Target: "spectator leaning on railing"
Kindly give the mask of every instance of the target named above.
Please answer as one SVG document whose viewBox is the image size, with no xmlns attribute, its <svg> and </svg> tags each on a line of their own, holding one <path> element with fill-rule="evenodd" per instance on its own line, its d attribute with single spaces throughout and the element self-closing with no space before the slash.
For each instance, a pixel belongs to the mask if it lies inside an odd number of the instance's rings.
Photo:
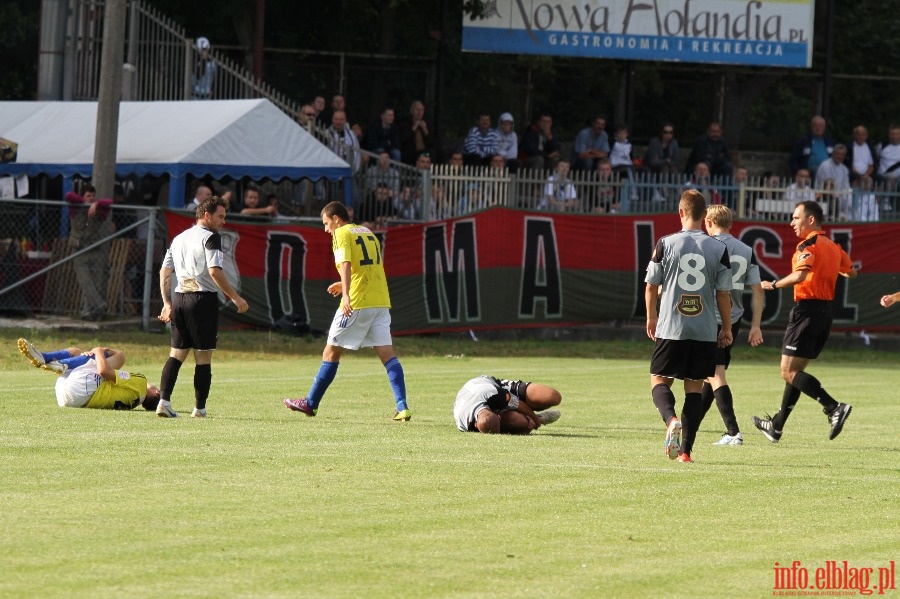
<svg viewBox="0 0 900 599">
<path fill-rule="evenodd" d="M 811 177 L 809 172 L 806 168 L 801 168 L 796 172 L 793 183 L 786 188 L 785 192 L 784 199 L 790 203 L 792 207 L 801 202 L 806 201 L 816 201 L 816 195 L 814 191 L 810 186 Z"/>
<path fill-rule="evenodd" d="M 556 211 L 565 211 L 567 212 L 576 211 L 578 207 L 577 193 L 574 185 L 569 178 L 570 164 L 566 161 L 560 161 L 557 166 L 556 171 L 549 178 L 546 183 L 543 197 L 537 209 Z"/>
<path fill-rule="evenodd" d="M 199 100 L 205 100 L 212 99 L 214 94 L 213 86 L 216 73 L 216 65 L 210 54 L 211 47 L 209 40 L 205 37 L 200 37 L 196 39 L 195 45 L 197 52 L 197 57 L 191 79 L 191 89 L 192 99 Z"/>
</svg>

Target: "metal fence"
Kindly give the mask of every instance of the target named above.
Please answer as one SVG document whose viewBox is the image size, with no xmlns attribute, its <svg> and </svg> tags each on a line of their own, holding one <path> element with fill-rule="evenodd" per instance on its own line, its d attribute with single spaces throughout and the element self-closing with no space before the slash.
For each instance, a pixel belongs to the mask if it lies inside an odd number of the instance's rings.
<svg viewBox="0 0 900 599">
<path fill-rule="evenodd" d="M 126 63 L 123 81 L 124 99 L 133 101 L 186 100 L 192 99 L 192 75 L 200 56 L 193 39 L 188 37 L 184 29 L 157 9 L 139 0 L 130 0 L 126 32 Z M 75 0 L 72 9 L 72 29 L 67 60 L 71 70 L 67 75 L 73 83 L 73 100 L 96 100 L 98 95 L 101 62 L 103 14 L 105 4 L 104 0 Z M 257 80 L 249 70 L 213 47 L 208 54 L 216 66 L 209 99 L 236 99 L 267 98 L 293 119 L 296 115 L 298 103 L 264 82 Z"/>
<path fill-rule="evenodd" d="M 162 306 L 158 285 L 158 274 L 164 251 L 165 231 L 159 208 L 138 206 L 115 206 L 109 216 L 115 226 L 115 233 L 92 244 L 77 248 L 70 242 L 68 208 L 64 203 L 38 200 L 1 200 L 0 207 L 4 217 L 0 223 L 0 314 L 16 316 L 47 315 L 61 315 L 94 320 L 128 318 L 140 320 L 145 331 L 149 328 L 151 316 L 158 314 Z M 99 292 L 106 307 L 102 314 L 86 314 L 81 280 L 76 271 L 88 263 L 86 274 Z M 100 263 L 84 258 L 100 255 Z"/>
<path fill-rule="evenodd" d="M 889 183 L 879 183 L 868 189 L 857 187 L 844 190 L 803 188 L 790 185 L 784 186 L 777 178 L 751 177 L 741 183 L 721 176 L 698 182 L 678 175 L 663 175 L 643 172 L 603 174 L 591 171 L 571 171 L 561 179 L 555 171 L 522 169 L 511 172 L 506 168 L 476 166 L 432 165 L 428 171 L 418 171 L 407 166 L 391 163 L 396 172 L 374 171 L 371 165 L 355 175 L 354 200 L 357 207 L 372 201 L 378 179 L 392 181 L 391 205 L 382 209 L 388 217 L 378 220 L 387 225 L 458 217 L 494 206 L 584 214 L 646 214 L 676 211 L 681 192 L 689 188 L 696 188 L 703 192 L 709 203 L 725 204 L 733 210 L 736 218 L 781 222 L 788 221 L 796 203 L 807 200 L 819 201 L 828 222 L 864 222 L 900 219 L 900 195 L 896 186 Z"/>
</svg>

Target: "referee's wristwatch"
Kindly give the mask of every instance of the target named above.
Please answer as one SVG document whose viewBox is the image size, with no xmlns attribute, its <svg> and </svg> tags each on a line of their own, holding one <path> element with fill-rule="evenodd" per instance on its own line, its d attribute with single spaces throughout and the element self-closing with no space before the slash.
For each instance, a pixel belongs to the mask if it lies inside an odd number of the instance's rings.
<svg viewBox="0 0 900 599">
<path fill-rule="evenodd" d="M 771 281 L 773 290 L 776 289 L 777 289 L 777 285 L 778 279 L 775 279 Z"/>
</svg>

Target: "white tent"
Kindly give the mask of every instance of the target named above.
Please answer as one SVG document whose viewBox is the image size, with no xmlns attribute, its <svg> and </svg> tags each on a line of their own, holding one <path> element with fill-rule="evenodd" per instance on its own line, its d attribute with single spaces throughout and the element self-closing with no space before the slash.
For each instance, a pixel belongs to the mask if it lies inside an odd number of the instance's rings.
<svg viewBox="0 0 900 599">
<path fill-rule="evenodd" d="M 120 106 L 116 168 L 116 176 L 169 174 L 170 178 L 169 206 L 180 208 L 184 206 L 186 175 L 262 179 L 342 179 L 351 176 L 351 167 L 266 99 L 249 100 L 160 102 L 122 102 Z M 42 175 L 89 178 L 93 170 L 97 109 L 96 102 L 0 102 L 0 136 L 18 144 L 18 155 L 15 163 L 0 163 L 0 175 Z"/>
</svg>

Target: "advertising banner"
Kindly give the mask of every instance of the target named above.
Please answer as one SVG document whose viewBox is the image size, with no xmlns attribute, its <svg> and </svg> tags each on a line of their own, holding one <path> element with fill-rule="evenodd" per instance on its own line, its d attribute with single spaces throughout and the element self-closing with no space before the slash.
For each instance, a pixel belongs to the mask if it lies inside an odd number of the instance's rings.
<svg viewBox="0 0 900 599">
<path fill-rule="evenodd" d="M 477 52 L 546 55 L 636 60 L 712 63 L 809 68 L 812 63 L 814 0 L 487 0 L 484 17 L 476 20 L 464 14 L 462 50 Z"/>
<path fill-rule="evenodd" d="M 677 215 L 612 216 L 571 215 L 493 208 L 467 217 L 416 225 L 400 226 L 379 232 L 391 293 L 393 329 L 396 334 L 546 326 L 574 326 L 618 320 L 644 321 L 644 275 L 657 238 L 681 229 Z M 223 300 L 222 316 L 238 324 L 288 330 L 327 329 L 339 304 L 325 289 L 337 279 L 329 237 L 321 227 L 228 222 L 222 233 L 226 255 L 226 273 L 251 308 L 240 316 Z M 878 305 L 880 296 L 900 290 L 897 249 L 884 243 L 900 236 L 900 222 L 827 226 L 827 234 L 845 248 L 862 269 L 856 279 L 839 278 L 834 303 L 835 328 L 900 331 L 900 316 Z M 764 280 L 788 275 L 797 239 L 788 224 L 745 222 L 737 222 L 731 232 L 753 248 Z M 766 293 L 763 325 L 782 327 L 794 302 L 790 288 Z M 194 224 L 194 220 L 183 213 L 167 212 L 169 238 Z"/>
</svg>

